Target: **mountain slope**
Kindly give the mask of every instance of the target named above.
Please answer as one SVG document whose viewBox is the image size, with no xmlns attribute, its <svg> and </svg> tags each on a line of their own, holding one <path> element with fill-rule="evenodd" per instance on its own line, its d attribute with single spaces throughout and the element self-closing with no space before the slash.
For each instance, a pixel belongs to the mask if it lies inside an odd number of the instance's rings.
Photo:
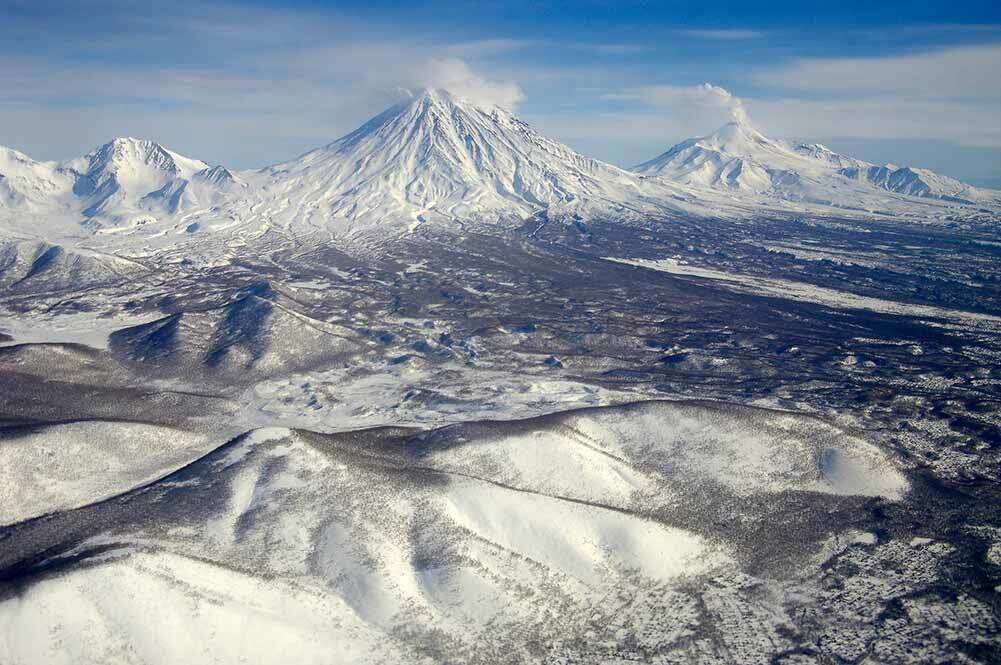
<svg viewBox="0 0 1001 665">
<path fill-rule="evenodd" d="M 199 374 L 236 383 L 272 373 L 285 372 L 326 362 L 357 346 L 336 326 L 294 311 L 295 303 L 273 289 L 268 282 L 258 282 L 239 291 L 231 302 L 211 310 L 174 312 L 150 322 L 121 329 L 110 335 L 109 342 L 113 354 L 133 366 L 141 365 L 144 373 L 170 376 Z"/>
<path fill-rule="evenodd" d="M 790 200 L 849 205 L 880 202 L 874 198 L 880 192 L 969 204 L 980 203 L 1001 203 L 1001 193 L 976 188 L 927 170 L 890 165 L 880 166 L 834 152 L 821 144 L 791 143 L 767 138 L 745 122 L 731 122 L 710 135 L 685 140 L 651 160 L 636 166 L 633 170 L 644 175 L 692 186 L 749 194 L 764 194 Z"/>
<path fill-rule="evenodd" d="M 538 133 L 506 110 L 493 106 L 482 106 L 442 90 L 431 89 L 386 110 L 346 136 L 292 160 L 259 170 L 238 173 L 179 155 L 154 142 L 128 138 L 117 139 L 80 158 L 61 163 L 39 164 L 14 151 L 0 160 L 1 206 L 5 200 L 16 216 L 28 214 L 61 220 L 61 236 L 88 231 L 114 236 L 128 244 L 141 237 L 160 246 L 196 232 L 226 229 L 255 238 L 274 229 L 338 234 L 434 221 L 471 222 L 520 221 L 543 211 L 549 216 L 626 215 L 641 212 L 687 209 L 691 196 L 669 184 L 646 182 L 629 171 L 584 156 Z"/>
<path fill-rule="evenodd" d="M 838 173 L 849 178 L 861 181 L 878 188 L 911 196 L 934 198 L 972 203 L 998 201 L 1001 197 L 995 192 L 973 187 L 955 179 L 935 173 L 929 170 L 911 167 L 906 167 L 867 165 L 869 166 L 841 168 Z"/>
<path fill-rule="evenodd" d="M 793 147 L 767 138 L 746 123 L 731 122 L 710 135 L 686 140 L 650 161 L 636 166 L 634 170 L 645 175 L 659 176 L 689 185 L 713 188 L 723 188 L 745 192 L 764 192 L 788 186 L 805 175 L 817 175 L 832 168 L 831 163 L 842 164 L 840 155 L 823 155 L 832 162 L 824 163 L 821 158 L 797 152 Z M 856 167 L 862 164 L 847 160 L 842 165 Z"/>
<path fill-rule="evenodd" d="M 189 158 L 169 150 L 155 142 L 130 138 L 117 138 L 82 157 L 62 165 L 60 169 L 71 173 L 74 179 L 73 193 L 82 200 L 83 217 L 121 220 L 135 214 L 148 213 L 172 214 L 214 204 L 237 189 L 237 179 L 222 166 L 211 167 L 200 160 Z"/>
<path fill-rule="evenodd" d="M 563 145 L 541 135 L 502 108 L 479 106 L 441 90 L 428 90 L 416 97 L 389 109 L 346 136 L 294 160 L 268 168 L 260 196 L 271 200 L 287 197 L 293 213 L 306 219 L 318 214 L 322 223 L 342 218 L 358 223 L 380 223 L 391 217 L 420 222 L 436 217 L 469 220 L 527 217 L 538 210 L 577 212 L 608 208 L 622 208 L 625 203 L 642 199 L 642 188 L 635 175 L 577 153 Z"/>
</svg>

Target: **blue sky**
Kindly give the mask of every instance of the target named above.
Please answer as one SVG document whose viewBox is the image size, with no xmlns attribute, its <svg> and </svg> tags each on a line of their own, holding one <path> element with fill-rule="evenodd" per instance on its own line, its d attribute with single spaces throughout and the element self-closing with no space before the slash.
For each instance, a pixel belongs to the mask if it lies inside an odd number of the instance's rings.
<svg viewBox="0 0 1001 665">
<path fill-rule="evenodd" d="M 817 140 L 867 159 L 929 167 L 980 184 L 1001 187 L 1001 9 L 998 2 L 772 2 L 716 3 L 608 1 L 362 2 L 252 2 L 236 4 L 178 2 L 144 6 L 113 0 L 86 3 L 0 0 L 0 142 L 44 160 L 76 156 L 119 134 L 153 138 L 182 153 L 239 168 L 262 166 L 289 158 L 344 134 L 400 97 L 401 89 L 440 84 L 511 107 L 537 128 L 583 152 L 626 166 L 646 159 L 688 136 L 708 133 L 727 120 L 738 100 L 756 127 L 775 137 Z"/>
</svg>

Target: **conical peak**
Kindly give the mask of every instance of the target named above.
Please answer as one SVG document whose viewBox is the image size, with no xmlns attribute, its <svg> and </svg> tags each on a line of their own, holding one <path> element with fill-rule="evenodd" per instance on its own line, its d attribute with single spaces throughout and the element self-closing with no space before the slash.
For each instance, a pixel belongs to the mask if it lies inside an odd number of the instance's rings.
<svg viewBox="0 0 1001 665">
<path fill-rule="evenodd" d="M 401 102 L 400 106 L 411 108 L 421 108 L 425 109 L 436 108 L 447 108 L 461 105 L 465 106 L 464 100 L 460 100 L 457 96 L 447 90 L 440 88 L 425 88 L 411 94 L 410 98 Z"/>
<path fill-rule="evenodd" d="M 442 88 L 427 88 L 373 118 L 356 130 L 325 147 L 339 151 L 377 135 L 390 135 L 400 132 L 410 137 L 427 133 L 434 135 L 444 133 L 452 135 L 455 140 L 461 142 L 460 136 L 468 134 L 473 126 L 480 131 L 488 131 L 487 127 L 524 129 L 524 123 L 499 107 L 479 105 Z"/>
<path fill-rule="evenodd" d="M 723 126 L 713 133 L 695 140 L 695 144 L 710 149 L 726 153 L 738 155 L 751 154 L 762 148 L 777 148 L 775 142 L 767 138 L 745 121 L 732 121 Z"/>
<path fill-rule="evenodd" d="M 131 160 L 136 159 L 143 160 L 158 159 L 168 160 L 172 158 L 173 153 L 160 144 L 152 140 L 129 137 L 117 137 L 93 150 L 90 155 L 108 159 L 123 160 Z"/>
<path fill-rule="evenodd" d="M 118 148 L 137 147 L 147 148 L 160 147 L 158 143 L 150 140 L 137 138 L 135 137 L 127 136 L 125 137 L 118 137 L 114 138 L 110 141 L 106 145 Z"/>
<path fill-rule="evenodd" d="M 417 99 L 421 99 L 436 103 L 454 103 L 456 98 L 451 92 L 443 88 L 437 88 L 429 87 L 421 90 L 416 96 Z"/>
<path fill-rule="evenodd" d="M 447 116 L 451 114 L 459 105 L 454 97 L 446 91 L 437 89 L 427 89 L 415 97 L 408 106 L 413 112 L 422 116 L 438 114 Z"/>
<path fill-rule="evenodd" d="M 511 115 L 509 111 L 493 103 L 486 103 L 454 91 L 443 88 L 432 88 L 423 89 L 413 96 L 408 105 L 417 106 L 428 109 L 433 108 L 443 109 L 450 113 L 456 109 L 468 112 L 477 111 L 492 115 L 500 115 L 507 116 Z"/>
</svg>

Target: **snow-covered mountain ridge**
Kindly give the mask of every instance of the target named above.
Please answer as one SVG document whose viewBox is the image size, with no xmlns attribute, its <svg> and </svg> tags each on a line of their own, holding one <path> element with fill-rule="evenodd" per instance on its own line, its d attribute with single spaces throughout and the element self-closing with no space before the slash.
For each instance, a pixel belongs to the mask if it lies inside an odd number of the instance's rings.
<svg viewBox="0 0 1001 665">
<path fill-rule="evenodd" d="M 38 162 L 19 152 L 0 147 L 0 229 L 19 237 L 71 243 L 96 237 L 153 248 L 169 246 L 189 236 L 223 232 L 254 238 L 270 232 L 393 237 L 426 223 L 518 223 L 531 217 L 624 219 L 648 215 L 734 218 L 776 213 L 894 215 L 927 220 L 948 219 L 1001 207 L 1001 193 L 978 189 L 922 169 L 879 166 L 832 152 L 823 145 L 772 141 L 745 123 L 731 123 L 711 135 L 686 141 L 630 172 L 583 155 L 537 132 L 505 109 L 477 104 L 442 90 L 428 90 L 379 114 L 348 135 L 289 161 L 258 170 L 236 172 L 173 152 L 153 141 L 119 137 L 79 158 L 62 162 Z"/>
<path fill-rule="evenodd" d="M 889 164 L 881 166 L 834 152 L 822 144 L 788 142 L 767 138 L 746 122 L 730 122 L 712 134 L 683 141 L 657 157 L 633 168 L 637 173 L 697 187 L 749 194 L 765 194 L 788 200 L 842 203 L 847 204 L 873 197 L 878 191 L 968 204 L 1001 203 L 1001 193 L 977 188 L 928 170 Z"/>
</svg>

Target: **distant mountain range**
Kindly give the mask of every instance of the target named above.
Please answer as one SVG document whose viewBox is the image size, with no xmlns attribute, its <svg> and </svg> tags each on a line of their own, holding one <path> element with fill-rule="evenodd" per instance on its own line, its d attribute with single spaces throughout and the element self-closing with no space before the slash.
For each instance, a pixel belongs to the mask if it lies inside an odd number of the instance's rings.
<svg viewBox="0 0 1001 665">
<path fill-rule="evenodd" d="M 428 90 L 385 111 L 346 136 L 291 161 L 258 170 L 235 172 L 178 154 L 152 141 L 118 138 L 79 158 L 64 162 L 38 162 L 14 150 L 0 147 L 0 228 L 34 237 L 142 236 L 149 242 L 167 243 L 175 236 L 232 228 L 254 236 L 271 228 L 318 230 L 338 234 L 415 228 L 426 222 L 468 223 L 524 220 L 540 214 L 553 218 L 620 217 L 651 214 L 740 217 L 778 211 L 895 215 L 934 221 L 1001 211 L 1001 192 L 979 189 L 923 169 L 877 165 L 832 152 L 820 144 L 789 143 L 769 139 L 745 123 L 730 123 L 709 136 L 687 140 L 629 171 L 584 156 L 540 134 L 503 108 L 480 106 L 442 90 Z"/>
</svg>

